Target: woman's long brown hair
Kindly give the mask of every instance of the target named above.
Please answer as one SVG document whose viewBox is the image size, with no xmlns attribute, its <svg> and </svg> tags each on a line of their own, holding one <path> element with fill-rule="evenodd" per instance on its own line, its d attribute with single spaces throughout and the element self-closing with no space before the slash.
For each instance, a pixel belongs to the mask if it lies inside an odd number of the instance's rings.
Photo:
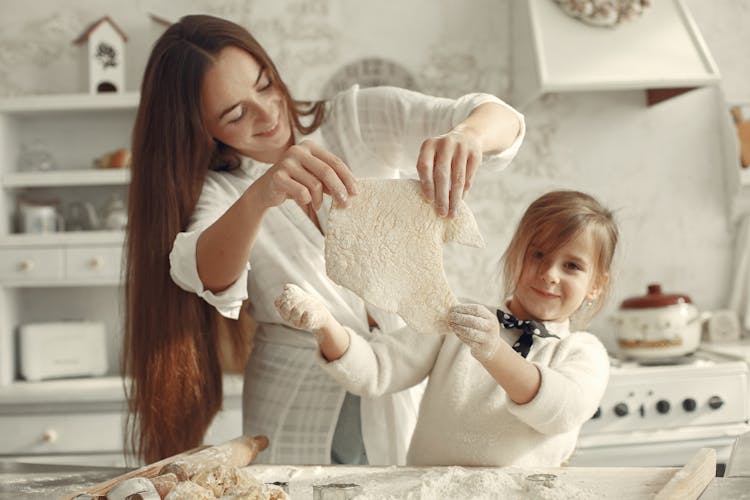
<svg viewBox="0 0 750 500">
<path fill-rule="evenodd" d="M 201 112 L 201 92 L 203 77 L 221 50 L 229 45 L 244 49 L 269 71 L 272 80 L 286 96 L 290 119 L 298 132 L 308 133 L 319 127 L 324 111 L 323 102 L 294 102 L 267 53 L 244 28 L 225 20 L 209 16 L 195 15 L 185 17 L 169 27 L 154 45 L 145 70 L 132 141 L 132 176 L 129 193 L 129 222 L 126 240 L 125 298 L 126 307 L 123 374 L 129 382 L 126 450 L 130 448 L 140 460 L 150 463 L 200 445 L 207 429 L 222 403 L 222 376 L 219 360 L 217 326 L 222 319 L 214 309 L 195 294 L 184 291 L 174 284 L 170 277 L 169 255 L 176 235 L 185 230 L 199 197 L 208 168 L 222 169 L 237 166 L 237 157 L 229 146 L 218 143 L 207 132 Z M 241 343 L 243 336 L 236 330 L 232 336 L 234 342 Z M 299 119 L 305 116 L 311 117 L 310 125 L 303 125 Z M 232 322 L 231 328 L 239 328 L 240 322 Z"/>
</svg>

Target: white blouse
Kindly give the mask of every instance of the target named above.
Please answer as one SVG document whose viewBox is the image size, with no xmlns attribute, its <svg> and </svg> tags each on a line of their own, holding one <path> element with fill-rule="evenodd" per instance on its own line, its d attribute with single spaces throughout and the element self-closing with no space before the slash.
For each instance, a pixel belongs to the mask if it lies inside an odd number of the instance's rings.
<svg viewBox="0 0 750 500">
<path fill-rule="evenodd" d="M 266 434 L 271 444 L 258 458 L 258 463 L 325 464 L 330 462 L 331 442 L 345 391 L 320 368 L 316 359 L 317 346 L 311 335 L 285 325 L 272 304 L 286 283 L 294 283 L 320 296 L 337 320 L 364 336 L 377 335 L 379 331 L 369 332 L 367 312 L 375 319 L 382 331 L 392 331 L 404 325 L 398 316 L 366 306 L 357 295 L 335 284 L 325 275 L 324 236 L 294 201 L 289 200 L 267 211 L 251 252 L 247 268 L 230 287 L 216 294 L 205 289 L 198 275 L 196 260 L 196 244 L 201 232 L 219 218 L 269 166 L 244 157 L 241 167 L 231 172 L 208 172 L 199 200 L 185 232 L 177 234 L 170 257 L 172 279 L 183 289 L 196 293 L 225 316 L 237 319 L 243 300 L 250 298 L 249 312 L 259 326 L 245 376 L 243 412 L 244 432 L 248 434 Z M 488 94 L 469 94 L 458 99 L 436 98 L 394 87 L 360 88 L 355 86 L 334 96 L 328 104 L 324 121 L 319 129 L 303 139 L 313 140 L 341 158 L 357 177 L 399 178 L 416 176 L 416 159 L 423 140 L 446 132 L 465 119 L 474 108 L 485 102 L 505 103 Z M 370 464 L 403 464 L 415 422 L 421 389 L 414 389 L 376 398 L 362 398 L 361 405 L 363 437 Z M 517 113 L 522 129 L 511 147 L 499 154 L 485 155 L 481 168 L 501 171 L 513 159 L 525 135 L 523 116 Z M 324 204 L 317 213 L 322 229 L 326 230 L 330 197 L 326 196 Z"/>
</svg>

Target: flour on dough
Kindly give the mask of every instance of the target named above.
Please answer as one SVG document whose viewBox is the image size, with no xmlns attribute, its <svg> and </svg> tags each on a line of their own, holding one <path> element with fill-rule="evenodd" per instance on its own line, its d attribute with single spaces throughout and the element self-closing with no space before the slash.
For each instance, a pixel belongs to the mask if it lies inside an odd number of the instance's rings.
<svg viewBox="0 0 750 500">
<path fill-rule="evenodd" d="M 216 498 L 212 491 L 190 481 L 181 481 L 176 484 L 165 497 L 165 500 L 211 500 Z"/>
<path fill-rule="evenodd" d="M 325 241 L 326 274 L 335 282 L 355 292 L 367 302 L 382 309 L 399 314 L 410 327 L 418 332 L 449 334 L 446 318 L 450 308 L 458 303 L 448 284 L 443 266 L 443 243 L 450 241 L 478 247 L 485 246 L 472 212 L 462 200 L 459 204 L 455 218 L 445 218 L 437 216 L 433 204 L 423 200 L 418 181 L 402 179 L 358 179 L 359 194 L 350 198 L 349 208 L 331 207 Z"/>
<path fill-rule="evenodd" d="M 240 500 L 288 500 L 286 493 L 281 489 L 261 482 L 245 469 L 234 466 L 220 465 L 194 474 L 189 480 L 178 483 L 165 498 L 170 500 L 193 499 L 211 499 L 218 498 Z"/>
</svg>

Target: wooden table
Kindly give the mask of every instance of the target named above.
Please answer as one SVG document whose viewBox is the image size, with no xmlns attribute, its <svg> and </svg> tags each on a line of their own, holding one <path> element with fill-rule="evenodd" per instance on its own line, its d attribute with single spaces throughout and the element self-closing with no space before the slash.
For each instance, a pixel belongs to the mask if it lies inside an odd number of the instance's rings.
<svg viewBox="0 0 750 500">
<path fill-rule="evenodd" d="M 684 468 L 632 467 L 586 468 L 582 467 L 546 468 L 426 467 L 323 466 L 249 465 L 245 468 L 263 482 L 287 482 L 289 493 L 294 500 L 312 499 L 314 485 L 346 482 L 359 485 L 370 498 L 387 495 L 397 498 L 406 498 L 409 492 L 423 484 L 439 484 L 443 478 L 443 486 L 460 485 L 462 480 L 474 481 L 500 477 L 505 481 L 497 491 L 504 498 L 554 498 L 552 487 L 558 492 L 576 492 L 578 498 L 630 500 L 655 499 L 674 499 L 685 500 L 698 498 L 709 483 L 714 484 L 715 452 L 712 448 L 700 451 Z M 122 475 L 123 469 L 0 463 L 0 499 L 51 498 L 68 497 L 93 485 Z M 452 494 L 450 498 L 459 499 L 468 497 Z M 494 483 L 484 482 L 490 488 Z M 735 485 L 721 484 L 726 487 Z"/>
<path fill-rule="evenodd" d="M 313 499 L 313 486 L 335 483 L 355 484 L 362 488 L 362 492 L 366 498 L 468 498 L 459 494 L 464 483 L 475 493 L 485 487 L 496 487 L 504 499 L 542 498 L 555 498 L 555 494 L 562 494 L 561 498 L 634 500 L 653 499 L 676 499 L 685 500 L 698 498 L 715 475 L 716 455 L 713 449 L 701 450 L 684 468 L 648 467 L 582 467 L 544 468 L 424 467 L 318 466 L 249 465 L 247 469 L 263 482 L 287 483 L 290 496 L 295 500 Z M 429 489 L 431 484 L 451 490 Z"/>
</svg>

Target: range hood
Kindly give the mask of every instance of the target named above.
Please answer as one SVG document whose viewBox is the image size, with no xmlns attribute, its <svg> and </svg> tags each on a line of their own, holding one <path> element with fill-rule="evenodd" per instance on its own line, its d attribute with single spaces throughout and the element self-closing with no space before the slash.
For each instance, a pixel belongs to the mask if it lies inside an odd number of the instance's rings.
<svg viewBox="0 0 750 500">
<path fill-rule="evenodd" d="M 720 74 L 695 23 L 682 0 L 654 0 L 641 16 L 611 28 L 592 26 L 568 15 L 552 0 L 511 0 L 512 59 L 511 98 L 515 106 L 522 107 L 545 93 L 554 92 L 595 91 L 636 89 L 647 89 L 650 104 L 692 88 L 717 84 L 720 79 Z"/>
</svg>

